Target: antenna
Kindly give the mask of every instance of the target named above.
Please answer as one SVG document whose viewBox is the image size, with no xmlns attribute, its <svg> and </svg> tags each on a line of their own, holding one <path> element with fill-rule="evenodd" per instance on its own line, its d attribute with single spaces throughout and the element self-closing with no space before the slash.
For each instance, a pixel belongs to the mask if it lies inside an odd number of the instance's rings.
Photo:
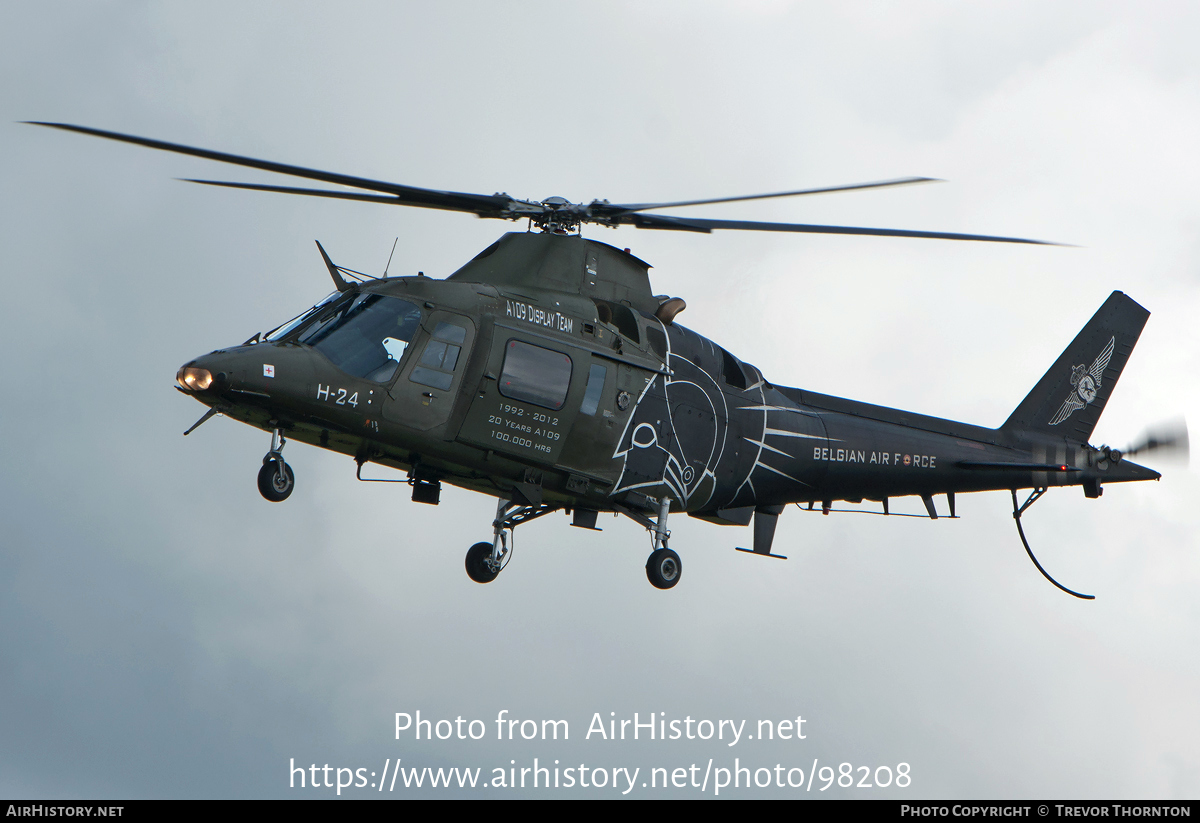
<svg viewBox="0 0 1200 823">
<path fill-rule="evenodd" d="M 394 242 L 393 247 L 390 254 L 382 277 L 386 279 L 388 270 L 390 267 L 390 263 L 396 246 L 398 242 L 398 235 Z"/>
</svg>

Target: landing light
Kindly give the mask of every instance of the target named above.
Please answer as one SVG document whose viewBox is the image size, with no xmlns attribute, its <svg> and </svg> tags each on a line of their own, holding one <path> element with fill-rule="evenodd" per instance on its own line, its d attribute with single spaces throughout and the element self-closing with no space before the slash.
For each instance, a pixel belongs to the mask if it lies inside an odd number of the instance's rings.
<svg viewBox="0 0 1200 823">
<path fill-rule="evenodd" d="M 177 381 L 181 387 L 188 391 L 205 391 L 213 384 L 213 376 L 209 370 L 200 368 L 184 367 L 177 374 Z"/>
</svg>

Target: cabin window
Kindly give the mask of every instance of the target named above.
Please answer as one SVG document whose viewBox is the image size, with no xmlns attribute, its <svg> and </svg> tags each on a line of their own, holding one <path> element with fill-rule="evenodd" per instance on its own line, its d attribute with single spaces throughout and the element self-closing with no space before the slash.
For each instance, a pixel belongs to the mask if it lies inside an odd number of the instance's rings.
<svg viewBox="0 0 1200 823">
<path fill-rule="evenodd" d="M 591 365 L 583 401 L 581 405 L 580 412 L 585 415 L 595 415 L 604 389 L 607 371 L 606 367 L 601 365 Z"/>
<path fill-rule="evenodd" d="M 336 306 L 333 310 L 318 315 L 297 337 L 297 342 L 311 346 L 324 355 L 336 366 L 352 376 L 384 383 L 394 375 L 407 345 L 414 337 L 421 320 L 420 308 L 406 300 L 377 294 L 361 294 Z"/>
<path fill-rule="evenodd" d="M 626 306 L 619 304 L 597 299 L 592 299 L 597 307 L 598 318 L 601 322 L 608 323 L 615 326 L 620 334 L 640 345 L 640 334 L 637 320 L 632 310 Z"/>
<path fill-rule="evenodd" d="M 668 351 L 667 339 L 662 329 L 647 325 L 646 331 L 647 339 L 652 350 L 662 358 L 666 358 Z"/>
<path fill-rule="evenodd" d="M 723 360 L 723 373 L 725 381 L 729 386 L 741 390 L 745 390 L 748 384 L 740 362 L 731 354 L 722 348 L 720 349 Z"/>
<path fill-rule="evenodd" d="M 411 381 L 442 390 L 448 390 L 453 380 L 453 373 L 458 361 L 466 335 L 466 329 L 450 322 L 439 322 L 435 328 L 431 339 L 427 344 L 410 376 Z"/>
<path fill-rule="evenodd" d="M 562 408 L 569 388 L 573 361 L 565 354 L 510 338 L 506 346 L 504 363 L 499 382 L 499 391 L 503 396 L 556 410 Z"/>
</svg>

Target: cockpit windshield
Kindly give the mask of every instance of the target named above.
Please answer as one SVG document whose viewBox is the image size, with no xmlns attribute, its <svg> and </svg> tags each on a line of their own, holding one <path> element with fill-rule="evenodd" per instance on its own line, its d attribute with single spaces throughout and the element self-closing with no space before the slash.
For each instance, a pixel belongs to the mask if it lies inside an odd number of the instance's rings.
<svg viewBox="0 0 1200 823">
<path fill-rule="evenodd" d="M 281 340 L 287 336 L 307 320 L 341 295 L 339 291 L 334 291 L 312 307 L 291 320 L 264 335 L 264 341 L 275 342 Z"/>
<path fill-rule="evenodd" d="M 312 317 L 296 338 L 297 342 L 311 346 L 321 352 L 334 364 L 350 375 L 378 382 L 385 382 L 393 377 L 408 343 L 413 339 L 420 324 L 421 312 L 417 306 L 403 299 L 376 294 L 360 294 Z"/>
</svg>

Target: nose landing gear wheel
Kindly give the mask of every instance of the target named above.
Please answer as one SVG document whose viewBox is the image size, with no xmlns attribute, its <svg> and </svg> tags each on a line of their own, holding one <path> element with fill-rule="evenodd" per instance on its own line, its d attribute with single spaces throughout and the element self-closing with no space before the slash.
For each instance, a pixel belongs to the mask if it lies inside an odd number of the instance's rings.
<svg viewBox="0 0 1200 823">
<path fill-rule="evenodd" d="M 497 577 L 498 571 L 492 569 L 486 561 L 491 557 L 493 547 L 491 543 L 482 542 L 472 545 L 466 554 L 465 565 L 466 571 L 471 580 L 481 584 L 490 582 Z"/>
<path fill-rule="evenodd" d="M 259 472 L 257 480 L 260 492 L 265 499 L 271 502 L 280 502 L 288 498 L 294 489 L 294 473 L 288 464 L 280 460 L 271 459 L 265 462 Z"/>
<path fill-rule="evenodd" d="M 649 582 L 658 589 L 671 589 L 680 579 L 682 566 L 679 556 L 673 551 L 667 548 L 661 548 L 654 551 L 647 560 L 646 571 Z"/>
</svg>

